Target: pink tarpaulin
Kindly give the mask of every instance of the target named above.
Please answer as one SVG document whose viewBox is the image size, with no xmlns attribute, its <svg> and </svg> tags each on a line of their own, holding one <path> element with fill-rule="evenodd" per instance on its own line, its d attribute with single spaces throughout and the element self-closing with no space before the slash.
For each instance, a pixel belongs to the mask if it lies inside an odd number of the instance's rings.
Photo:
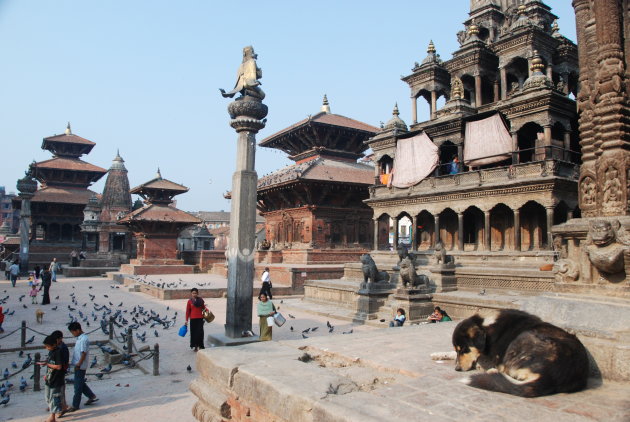
<svg viewBox="0 0 630 422">
<path fill-rule="evenodd" d="M 499 162 L 511 157 L 510 153 L 512 150 L 512 138 L 503 121 L 499 113 L 492 116 L 481 120 L 466 123 L 464 146 L 464 163 L 468 166 L 479 166 Z"/>
<path fill-rule="evenodd" d="M 411 138 L 401 139 L 397 141 L 396 153 L 394 163 L 394 169 L 391 180 L 391 185 L 400 188 L 406 188 L 417 184 L 429 175 L 435 169 L 439 162 L 438 148 L 424 132 Z"/>
</svg>

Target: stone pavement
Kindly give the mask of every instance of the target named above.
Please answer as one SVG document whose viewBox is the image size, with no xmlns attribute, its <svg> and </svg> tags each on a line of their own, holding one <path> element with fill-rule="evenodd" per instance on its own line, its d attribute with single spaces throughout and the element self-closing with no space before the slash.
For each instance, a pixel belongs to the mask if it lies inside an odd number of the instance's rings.
<svg viewBox="0 0 630 422">
<path fill-rule="evenodd" d="M 465 375 L 454 370 L 454 361 L 433 361 L 429 354 L 453 350 L 450 339 L 455 322 L 373 330 L 345 335 L 253 344 L 236 348 L 227 353 L 217 349 L 207 350 L 196 357 L 201 376 L 191 384 L 191 391 L 201 399 L 194 407 L 198 418 L 206 422 L 228 420 L 225 416 L 230 415 L 230 421 L 324 422 L 358 422 L 402 420 L 475 421 L 479 422 L 529 420 L 554 421 L 630 421 L 630 387 L 628 383 L 604 382 L 592 379 L 586 391 L 528 399 L 471 388 L 459 382 Z M 297 360 L 307 352 L 312 360 L 305 362 Z"/>
</svg>

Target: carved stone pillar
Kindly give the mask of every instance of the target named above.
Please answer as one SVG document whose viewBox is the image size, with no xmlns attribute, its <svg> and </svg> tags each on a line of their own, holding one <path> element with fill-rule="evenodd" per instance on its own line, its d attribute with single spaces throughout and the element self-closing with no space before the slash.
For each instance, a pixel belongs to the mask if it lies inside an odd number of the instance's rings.
<svg viewBox="0 0 630 422">
<path fill-rule="evenodd" d="M 553 241 L 552 229 L 553 223 L 553 218 L 554 208 L 550 206 L 551 207 L 546 207 L 546 231 L 547 229 L 546 235 L 547 249 L 552 249 Z"/>
<path fill-rule="evenodd" d="M 565 161 L 569 161 L 573 162 L 574 161 L 572 156 L 571 149 L 571 131 L 565 130 L 563 144 L 564 152 L 563 156 Z"/>
<path fill-rule="evenodd" d="M 494 86 L 494 94 L 493 101 L 495 102 L 499 101 L 500 97 L 500 85 L 498 80 L 495 80 L 494 83 L 493 88 Z"/>
<path fill-rule="evenodd" d="M 437 93 L 434 89 L 432 92 L 431 90 L 431 102 L 430 106 L 431 110 L 431 120 L 435 119 L 436 118 L 437 104 Z"/>
<path fill-rule="evenodd" d="M 480 75 L 476 75 L 475 78 L 475 107 L 480 107 L 482 104 L 482 80 Z"/>
<path fill-rule="evenodd" d="M 507 97 L 507 74 L 506 70 L 503 66 L 501 69 L 500 67 L 500 75 L 501 95 L 501 100 L 505 100 Z"/>
<path fill-rule="evenodd" d="M 376 252 L 378 250 L 379 230 L 379 219 L 373 219 L 374 224 L 373 233 L 373 248 Z"/>
<path fill-rule="evenodd" d="M 514 250 L 517 251 L 521 251 L 521 234 L 520 215 L 520 211 L 519 209 L 515 209 L 514 211 L 513 209 L 514 217 Z"/>
<path fill-rule="evenodd" d="M 417 237 L 418 227 L 418 216 L 414 215 L 412 218 L 411 236 L 412 246 L 412 251 L 417 251 L 418 247 L 418 241 Z"/>
<path fill-rule="evenodd" d="M 544 143 L 545 159 L 551 159 L 552 157 L 552 137 L 551 126 L 546 124 L 543 128 L 544 134 Z"/>
<path fill-rule="evenodd" d="M 518 132 L 515 131 L 511 133 L 512 139 L 512 164 L 517 164 L 519 163 L 518 144 Z"/>
<path fill-rule="evenodd" d="M 394 249 L 397 249 L 399 241 L 399 217 L 395 217 L 394 219 L 393 217 L 394 223 L 394 234 L 393 243 Z"/>
<path fill-rule="evenodd" d="M 440 243 L 440 226 L 439 222 L 440 218 L 438 213 L 434 217 L 435 226 L 434 241 L 434 247 L 439 241 Z"/>
<path fill-rule="evenodd" d="M 484 211 L 484 250 L 489 251 L 491 250 L 491 236 L 490 215 L 490 211 Z"/>
<path fill-rule="evenodd" d="M 460 251 L 464 251 L 464 216 L 462 212 L 458 212 L 457 214 L 458 218 L 458 250 Z"/>
<path fill-rule="evenodd" d="M 412 98 L 411 96 L 412 104 L 412 123 L 415 124 L 418 122 L 417 117 L 417 98 L 418 97 L 414 96 Z"/>
</svg>

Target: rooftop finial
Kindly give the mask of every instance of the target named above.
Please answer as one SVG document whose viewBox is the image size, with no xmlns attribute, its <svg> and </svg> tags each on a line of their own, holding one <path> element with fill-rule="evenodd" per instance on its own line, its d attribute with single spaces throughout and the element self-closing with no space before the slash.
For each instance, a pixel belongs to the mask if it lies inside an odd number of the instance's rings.
<svg viewBox="0 0 630 422">
<path fill-rule="evenodd" d="M 67 129 L 66 127 L 65 134 L 67 135 L 71 135 L 72 133 L 71 129 L 71 125 L 69 121 L 67 124 Z"/>
<path fill-rule="evenodd" d="M 532 61 L 531 69 L 532 73 L 542 73 L 545 69 L 545 65 L 543 60 L 538 51 L 539 50 L 534 50 L 533 54 Z"/>
<path fill-rule="evenodd" d="M 326 94 L 324 94 L 323 100 L 323 104 L 321 108 L 321 111 L 329 114 L 331 112 L 329 103 Z"/>
<path fill-rule="evenodd" d="M 158 166 L 156 178 L 161 180 L 162 178 L 161 171 L 160 173 L 160 169 Z"/>
<path fill-rule="evenodd" d="M 427 53 L 431 54 L 436 52 L 435 46 L 432 40 L 431 39 L 427 49 Z"/>
<path fill-rule="evenodd" d="M 556 21 L 555 19 L 554 21 L 551 28 L 552 30 L 552 36 L 556 38 L 561 36 L 560 31 L 560 30 L 557 19 Z"/>
<path fill-rule="evenodd" d="M 399 111 L 397 104 L 397 102 L 396 102 L 392 113 L 394 116 L 398 116 L 400 114 Z"/>
</svg>

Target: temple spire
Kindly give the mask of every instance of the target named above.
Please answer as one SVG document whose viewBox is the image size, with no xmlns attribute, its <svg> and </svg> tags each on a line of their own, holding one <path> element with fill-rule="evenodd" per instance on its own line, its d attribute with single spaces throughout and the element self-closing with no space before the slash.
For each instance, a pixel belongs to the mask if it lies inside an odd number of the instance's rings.
<svg viewBox="0 0 630 422">
<path fill-rule="evenodd" d="M 431 54 L 436 53 L 436 49 L 434 44 L 432 40 L 431 39 L 427 49 L 427 53 Z"/>
<path fill-rule="evenodd" d="M 330 115 L 331 111 L 327 97 L 326 93 L 325 95 L 324 93 L 322 108 L 321 106 L 321 111 L 326 113 Z"/>
<path fill-rule="evenodd" d="M 160 168 L 158 167 L 157 171 L 156 178 L 161 180 L 162 178 L 161 171 L 160 173 Z"/>
<path fill-rule="evenodd" d="M 71 129 L 71 125 L 69 121 L 67 124 L 67 129 L 66 127 L 65 134 L 67 135 L 71 135 L 72 133 Z"/>
</svg>

